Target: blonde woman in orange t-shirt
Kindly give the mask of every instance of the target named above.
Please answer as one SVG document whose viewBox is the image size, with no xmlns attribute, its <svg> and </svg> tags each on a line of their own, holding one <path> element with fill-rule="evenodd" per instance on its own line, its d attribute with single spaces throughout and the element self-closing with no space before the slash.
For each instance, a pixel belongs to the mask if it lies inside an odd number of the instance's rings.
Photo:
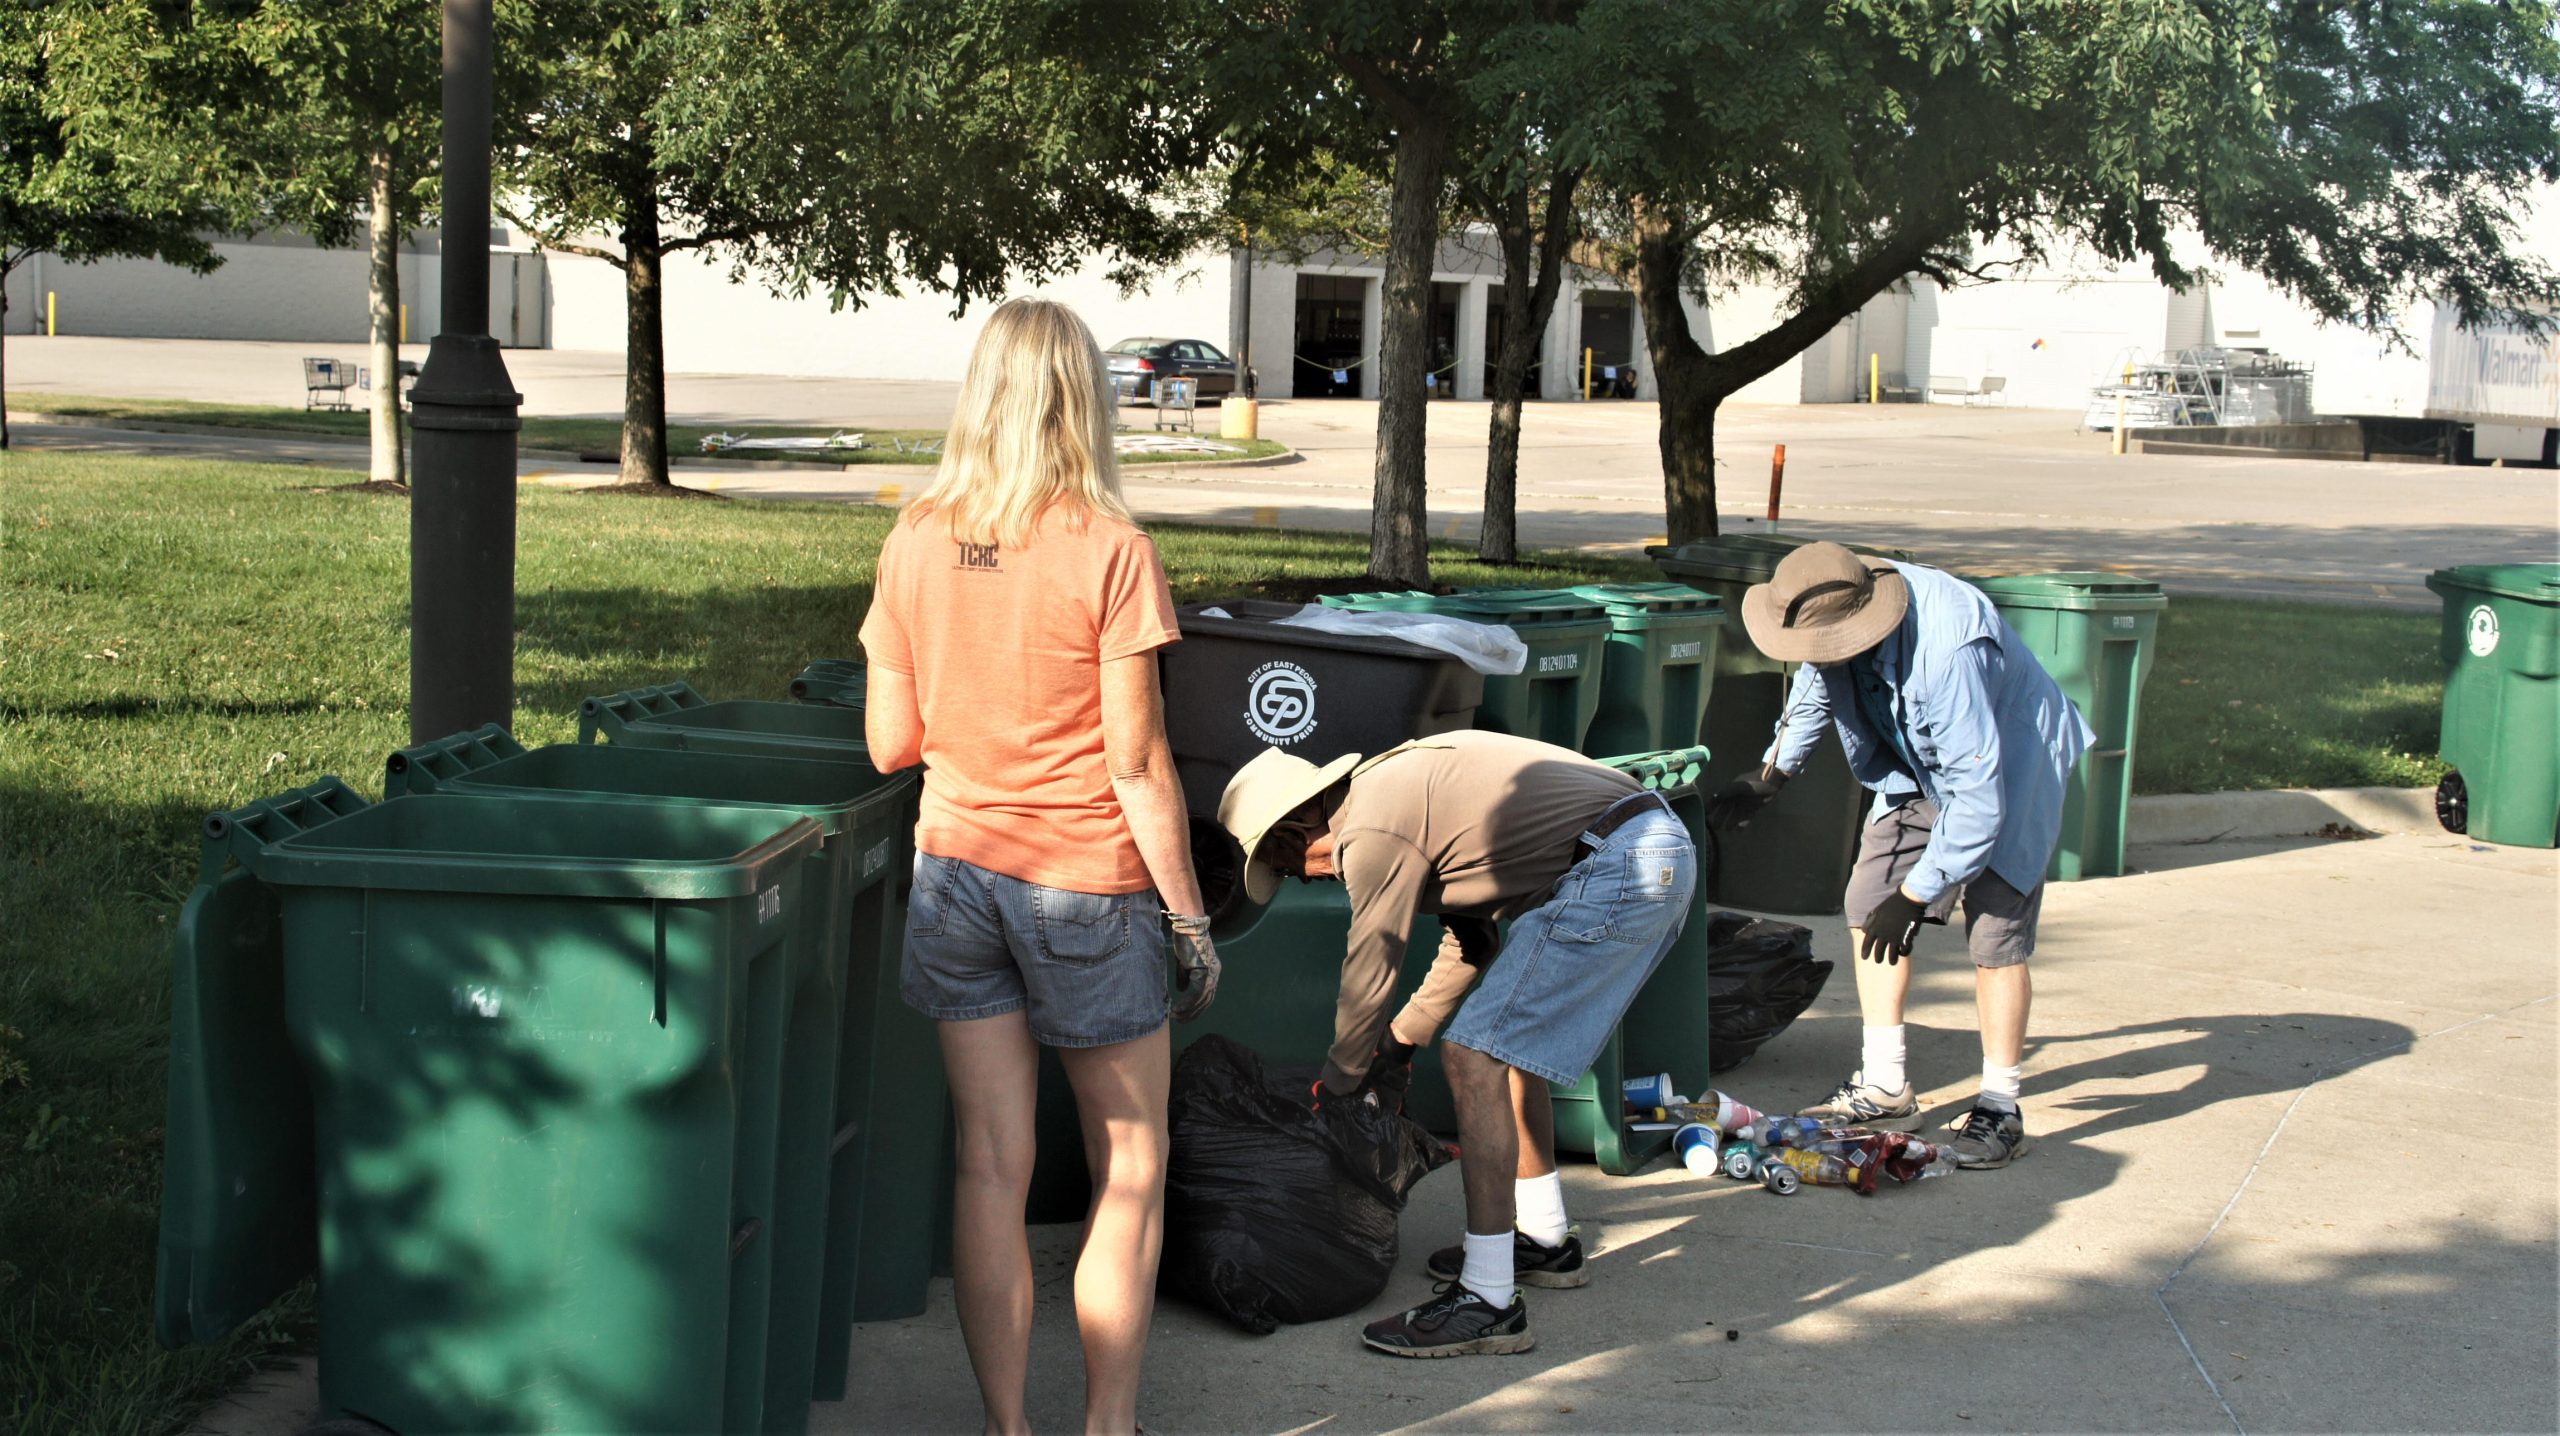
<svg viewBox="0 0 2560 1436">
<path fill-rule="evenodd" d="M 997 308 L 975 347 L 934 483 L 909 507 L 883 547 L 862 638 L 869 664 L 867 731 L 872 759 L 884 772 L 926 763 L 916 874 L 901 973 L 904 1000 L 938 1022 L 957 1122 L 954 1269 L 959 1318 L 992 1433 L 1026 1432 L 1025 1389 L 1034 1293 L 1023 1214 L 1033 1170 L 1038 1047 L 1056 1048 L 1075 1092 L 1095 1191 L 1073 1287 L 1086 1360 L 1088 1432 L 1131 1433 L 1161 1244 L 1169 1067 L 1167 939 L 1184 993 L 1172 1016 L 1194 1017 L 1213 997 L 1219 970 L 1190 861 L 1184 804 L 1163 726 L 1155 650 L 1179 639 L 1161 561 L 1120 498 L 1113 442 L 1114 402 L 1098 347 L 1086 326 L 1063 305 L 1019 299 Z"/>
</svg>

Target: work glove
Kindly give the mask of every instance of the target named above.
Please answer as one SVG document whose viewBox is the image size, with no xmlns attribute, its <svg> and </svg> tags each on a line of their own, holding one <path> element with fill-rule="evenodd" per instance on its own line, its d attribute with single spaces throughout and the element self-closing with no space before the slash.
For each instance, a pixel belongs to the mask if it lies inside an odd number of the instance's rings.
<svg viewBox="0 0 2560 1436">
<path fill-rule="evenodd" d="M 1859 924 L 1862 937 L 1859 957 L 1892 965 L 1911 953 L 1919 925 L 1926 919 L 1926 905 L 1910 897 L 1899 886 Z"/>
<path fill-rule="evenodd" d="M 1705 809 L 1705 820 L 1709 827 L 1745 827 L 1763 806 L 1776 797 L 1790 775 L 1773 765 L 1765 764 L 1758 772 L 1733 779 L 1711 796 Z"/>
<path fill-rule="evenodd" d="M 1175 986 L 1183 995 L 1173 1003 L 1172 1016 L 1177 1021 L 1192 1021 L 1206 1011 L 1214 1000 L 1223 967 L 1209 935 L 1211 917 L 1168 914 L 1172 931 L 1172 952 L 1175 964 Z"/>
<path fill-rule="evenodd" d="M 1412 1062 L 1417 1048 L 1396 1039 L 1390 1033 L 1383 1036 L 1363 1078 L 1348 1092 L 1337 1094 L 1330 1092 L 1321 1078 L 1312 1084 L 1310 1091 L 1310 1109 L 1321 1110 L 1328 1104 L 1361 1102 L 1393 1112 L 1401 1112 L 1412 1078 Z"/>
</svg>

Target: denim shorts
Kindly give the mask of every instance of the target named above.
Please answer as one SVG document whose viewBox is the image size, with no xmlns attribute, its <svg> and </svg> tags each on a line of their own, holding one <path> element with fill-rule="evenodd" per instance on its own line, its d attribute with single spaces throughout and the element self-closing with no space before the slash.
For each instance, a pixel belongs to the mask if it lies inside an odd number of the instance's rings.
<svg viewBox="0 0 2560 1436">
<path fill-rule="evenodd" d="M 966 1021 L 1024 1010 L 1034 1039 L 1051 1047 L 1099 1047 L 1144 1037 L 1168 1021 L 1167 934 L 1155 892 L 1099 896 L 1051 888 L 990 871 L 965 861 L 918 853 L 901 968 L 901 994 L 906 1003 L 936 1021 Z"/>
<path fill-rule="evenodd" d="M 1544 903 L 1512 921 L 1503 946 L 1442 1036 L 1450 1041 L 1558 1085 L 1571 1085 L 1586 1072 L 1686 923 L 1697 880 L 1696 852 L 1684 824 L 1665 808 L 1629 820 L 1596 844 L 1571 867 Z"/>
<path fill-rule="evenodd" d="M 2024 963 L 2034 950 L 2044 887 L 2040 881 L 2032 892 L 2022 893 L 1999 875 L 1986 871 L 1959 889 L 1950 889 L 1927 907 L 1927 919 L 1946 924 L 1961 899 L 1970 956 L 1977 967 L 1996 968 Z M 1857 860 L 1844 894 L 1844 912 L 1850 925 L 1856 927 L 1918 866 L 1939 812 L 1932 801 L 1913 795 L 1863 827 Z"/>
</svg>

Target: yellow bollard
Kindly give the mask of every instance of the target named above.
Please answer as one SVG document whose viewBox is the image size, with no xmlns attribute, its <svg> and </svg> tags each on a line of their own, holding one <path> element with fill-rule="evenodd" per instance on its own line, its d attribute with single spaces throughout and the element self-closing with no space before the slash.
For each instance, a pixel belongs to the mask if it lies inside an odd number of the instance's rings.
<svg viewBox="0 0 2560 1436">
<path fill-rule="evenodd" d="M 1870 353 L 1870 381 L 1868 402 L 1872 405 L 1880 403 L 1880 353 Z"/>
<path fill-rule="evenodd" d="M 2125 431 L 2127 402 L 2126 396 L 2121 393 L 2117 396 L 2115 422 L 2112 438 L 2112 448 L 2114 456 L 2122 456 L 2127 452 Z"/>
<path fill-rule="evenodd" d="M 46 337 L 54 337 L 57 333 L 57 292 L 48 290 L 46 297 Z"/>
<path fill-rule="evenodd" d="M 398 325 L 399 337 L 398 342 L 404 345 L 408 343 L 408 306 L 404 303 L 399 306 Z"/>
<path fill-rule="evenodd" d="M 1588 401 L 1591 393 L 1592 373 L 1594 350 L 1587 346 L 1583 352 L 1582 399 Z"/>
<path fill-rule="evenodd" d="M 878 486 L 873 500 L 876 504 L 895 506 L 903 499 L 903 486 L 896 483 L 885 483 Z"/>
<path fill-rule="evenodd" d="M 1258 402 L 1254 399 L 1231 396 L 1222 401 L 1220 408 L 1221 437 L 1228 439 L 1251 440 L 1258 438 Z"/>
</svg>

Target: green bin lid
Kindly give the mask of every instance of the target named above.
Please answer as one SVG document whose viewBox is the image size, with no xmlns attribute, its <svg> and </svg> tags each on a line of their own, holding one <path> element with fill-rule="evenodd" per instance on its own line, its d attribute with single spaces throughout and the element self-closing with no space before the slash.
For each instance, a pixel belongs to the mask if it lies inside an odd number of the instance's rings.
<svg viewBox="0 0 2560 1436">
<path fill-rule="evenodd" d="M 1676 616 L 1704 622 L 1723 623 L 1726 617 L 1721 598 L 1684 584 L 1663 582 L 1657 583 L 1601 584 L 1575 586 L 1571 592 L 1589 601 L 1601 604 L 1613 618 Z"/>
<path fill-rule="evenodd" d="M 1484 588 L 1464 590 L 1436 601 L 1436 611 L 1496 619 L 1512 626 L 1544 629 L 1560 625 L 1605 625 L 1609 615 L 1605 607 L 1565 589 Z"/>
<path fill-rule="evenodd" d="M 1971 579 L 2000 606 L 2070 610 L 2158 609 L 2168 601 L 2155 581 L 2101 572 L 2058 572 Z"/>
<path fill-rule="evenodd" d="M 700 804 L 677 806 L 606 800 L 522 800 L 490 795 L 431 794 L 399 797 L 275 840 L 257 851 L 249 865 L 261 881 L 281 885 L 631 899 L 705 900 L 746 896 L 761 889 L 823 840 L 818 822 L 782 809 Z"/>
<path fill-rule="evenodd" d="M 2428 587 L 2442 595 L 2449 591 L 2484 593 L 2542 603 L 2560 603 L 2560 563 L 2509 563 L 2458 566 L 2434 571 L 2427 580 Z"/>
<path fill-rule="evenodd" d="M 1675 577 L 1690 573 L 1728 582 L 1757 583 L 1767 581 L 1780 561 L 1798 547 L 1823 540 L 1815 536 L 1766 532 L 1729 534 L 1672 547 L 1656 547 L 1646 550 L 1657 566 Z M 1911 551 L 1849 544 L 1853 552 L 1905 562 L 1916 561 Z"/>
</svg>

